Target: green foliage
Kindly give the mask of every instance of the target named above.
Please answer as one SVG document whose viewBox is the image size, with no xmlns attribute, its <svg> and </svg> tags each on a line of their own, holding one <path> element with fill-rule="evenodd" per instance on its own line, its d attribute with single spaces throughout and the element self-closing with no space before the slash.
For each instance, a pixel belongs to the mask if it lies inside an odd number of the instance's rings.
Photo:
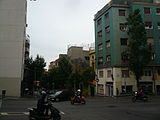
<svg viewBox="0 0 160 120">
<path fill-rule="evenodd" d="M 148 45 L 147 44 L 147 39 L 146 34 L 145 27 L 140 14 L 140 10 L 138 9 L 136 9 L 132 15 L 131 13 L 127 19 L 128 29 L 128 34 L 130 38 L 129 39 L 129 45 L 127 51 L 124 53 L 128 54 L 129 58 L 129 68 L 134 74 L 137 81 L 137 87 L 139 87 L 139 80 L 143 75 L 144 72 L 143 71 L 145 66 L 149 63 L 151 56 L 151 51 Z"/>
<path fill-rule="evenodd" d="M 88 87 L 90 81 L 91 83 L 95 78 L 95 73 L 93 68 L 91 67 L 87 67 L 87 69 L 86 67 L 82 73 L 82 81 L 85 87 Z"/>
<path fill-rule="evenodd" d="M 30 89 L 31 90 L 32 90 L 36 87 L 35 86 L 34 82 L 38 80 L 38 81 L 42 81 L 43 76 L 45 72 L 45 69 L 44 68 L 46 65 L 44 58 L 38 55 L 37 55 L 35 59 L 34 58 L 34 61 L 32 57 L 26 60 L 25 61 L 24 77 L 24 87 L 26 87 Z"/>
<path fill-rule="evenodd" d="M 82 75 L 78 72 L 74 72 L 76 73 L 72 73 L 69 80 L 69 89 L 73 90 L 74 91 L 75 91 L 79 88 L 81 87 L 79 86 L 82 80 Z"/>
<path fill-rule="evenodd" d="M 54 88 L 57 89 L 61 89 L 68 88 L 68 83 L 70 76 L 72 72 L 72 66 L 70 62 L 64 57 L 63 57 L 59 59 L 59 66 L 55 68 L 50 69 L 48 72 L 48 83 L 50 84 L 54 84 Z"/>
</svg>

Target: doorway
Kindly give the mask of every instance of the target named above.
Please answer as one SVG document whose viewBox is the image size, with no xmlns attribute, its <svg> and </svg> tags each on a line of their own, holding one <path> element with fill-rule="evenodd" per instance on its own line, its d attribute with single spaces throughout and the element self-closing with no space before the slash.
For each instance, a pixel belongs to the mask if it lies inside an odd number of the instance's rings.
<svg viewBox="0 0 160 120">
<path fill-rule="evenodd" d="M 107 82 L 106 85 L 106 96 L 113 96 L 113 83 L 111 82 Z"/>
</svg>

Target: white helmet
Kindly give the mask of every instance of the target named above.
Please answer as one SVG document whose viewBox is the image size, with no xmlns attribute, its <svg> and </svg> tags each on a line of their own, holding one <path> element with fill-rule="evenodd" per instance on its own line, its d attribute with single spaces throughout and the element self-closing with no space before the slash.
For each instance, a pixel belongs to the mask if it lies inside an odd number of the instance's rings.
<svg viewBox="0 0 160 120">
<path fill-rule="evenodd" d="M 79 89 L 76 91 L 81 92 L 81 90 Z"/>
</svg>

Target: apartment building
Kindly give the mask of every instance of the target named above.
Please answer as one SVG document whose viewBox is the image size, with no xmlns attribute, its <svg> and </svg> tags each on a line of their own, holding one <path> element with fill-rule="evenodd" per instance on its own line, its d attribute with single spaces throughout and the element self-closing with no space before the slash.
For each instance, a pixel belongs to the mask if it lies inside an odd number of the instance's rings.
<svg viewBox="0 0 160 120">
<path fill-rule="evenodd" d="M 107 96 L 117 95 L 117 90 L 119 93 L 126 92 L 131 92 L 136 90 L 136 81 L 132 72 L 127 69 L 128 62 L 123 60 L 121 53 L 125 50 L 128 44 L 129 38 L 127 32 L 126 19 L 130 13 L 131 13 L 136 9 L 140 9 L 142 18 L 145 24 L 145 28 L 147 33 L 148 42 L 152 47 L 154 52 L 152 56 L 152 62 L 145 68 L 144 75 L 140 81 L 140 86 L 144 88 L 145 90 L 159 94 L 160 92 L 160 35 L 160 0 L 112 0 L 95 14 L 94 23 L 95 21 L 95 39 L 96 61 L 96 65 L 97 73 L 99 81 L 97 85 L 97 93 Z M 157 75 L 155 77 L 152 75 Z M 153 78 L 154 77 L 154 81 Z"/>
<path fill-rule="evenodd" d="M 18 97 L 20 96 L 21 88 L 21 82 L 23 78 L 24 64 L 25 49 L 26 31 L 26 17 L 27 5 L 27 1 L 25 0 L 0 0 L 0 91 L 5 90 L 6 90 L 6 96 L 14 96 Z M 0 94 L 1 96 L 1 91 Z"/>
</svg>

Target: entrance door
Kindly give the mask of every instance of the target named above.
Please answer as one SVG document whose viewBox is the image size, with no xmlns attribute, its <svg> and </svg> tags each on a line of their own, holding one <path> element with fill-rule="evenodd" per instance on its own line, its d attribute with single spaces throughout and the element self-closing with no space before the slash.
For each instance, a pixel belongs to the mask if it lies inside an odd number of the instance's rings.
<svg viewBox="0 0 160 120">
<path fill-rule="evenodd" d="M 113 84 L 107 84 L 106 87 L 106 96 L 113 96 Z"/>
</svg>

